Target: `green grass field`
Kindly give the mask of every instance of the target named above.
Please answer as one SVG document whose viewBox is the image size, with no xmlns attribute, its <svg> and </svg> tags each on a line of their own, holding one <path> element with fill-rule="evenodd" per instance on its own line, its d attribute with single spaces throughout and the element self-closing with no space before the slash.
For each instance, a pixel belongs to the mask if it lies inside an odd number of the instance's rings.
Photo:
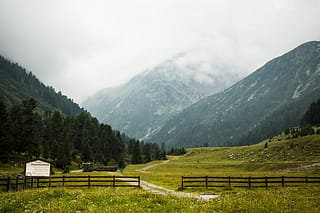
<svg viewBox="0 0 320 213">
<path fill-rule="evenodd" d="M 27 190 L 18 192 L 0 193 L 0 212 L 118 212 L 209 212 L 298 212 L 320 212 L 319 200 L 320 194 L 320 187 L 314 188 L 306 187 L 308 188 L 286 188 L 262 190 L 241 190 L 236 193 L 226 194 L 214 199 L 208 201 L 191 198 L 181 198 L 152 194 L 141 189 L 104 188 L 86 189 L 67 189 L 61 188 L 55 189 Z"/>
<path fill-rule="evenodd" d="M 132 188 L 82 188 L 76 189 L 62 188 L 38 189 L 4 193 L 0 193 L 0 212 L 135 212 L 320 212 L 320 184 L 311 184 L 298 187 L 283 187 L 252 189 L 226 188 L 210 189 L 199 188 L 186 190 L 186 192 L 201 193 L 208 192 L 222 194 L 218 198 L 207 201 L 193 198 L 183 198 L 153 194 L 140 189 Z M 178 191 L 181 185 L 181 176 L 283 176 L 320 176 L 320 134 L 287 140 L 283 137 L 278 136 L 271 140 L 273 142 L 265 141 L 255 145 L 238 147 L 208 148 L 192 148 L 183 156 L 169 156 L 169 162 L 158 161 L 137 165 L 130 165 L 124 170 L 123 175 L 140 175 L 143 180 Z M 13 174 L 21 170 L 7 166 L 1 169 L 1 174 Z M 103 173 L 82 173 L 82 175 L 107 175 Z M 152 164 L 156 166 L 145 169 Z M 268 142 L 268 147 L 264 148 L 266 142 Z"/>
<path fill-rule="evenodd" d="M 154 162 L 144 165 L 130 165 L 124 170 L 124 174 L 131 175 L 141 175 L 142 179 L 160 185 L 177 190 L 181 184 L 181 176 L 258 176 L 262 177 L 267 176 L 320 176 L 320 144 L 320 135 L 314 135 L 294 139 L 268 142 L 268 148 L 265 148 L 265 141 L 255 145 L 238 147 L 208 148 L 198 148 L 188 149 L 187 155 L 176 157 L 169 156 L 170 162 L 153 167 L 145 171 L 140 170 L 147 165 L 157 164 L 160 162 Z"/>
</svg>

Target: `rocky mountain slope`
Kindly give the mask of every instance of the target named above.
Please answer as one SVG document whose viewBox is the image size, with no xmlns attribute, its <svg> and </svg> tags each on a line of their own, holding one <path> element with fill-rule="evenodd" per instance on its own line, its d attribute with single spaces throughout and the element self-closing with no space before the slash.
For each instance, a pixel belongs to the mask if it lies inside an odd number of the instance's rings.
<svg viewBox="0 0 320 213">
<path fill-rule="evenodd" d="M 187 108 L 166 123 L 161 130 L 151 138 L 152 141 L 161 142 L 165 142 L 167 147 L 176 146 L 193 147 L 208 144 L 212 146 L 220 146 L 257 143 L 262 139 L 272 136 L 290 126 L 298 125 L 302 115 L 307 109 L 311 103 L 317 100 L 320 96 L 320 42 L 315 41 L 306 43 L 283 55 L 270 61 L 250 75 L 224 91 L 203 99 Z"/>
<path fill-rule="evenodd" d="M 159 131 L 168 119 L 200 99 L 223 90 L 240 78 L 237 73 L 237 70 L 209 57 L 202 57 L 201 52 L 195 53 L 187 53 L 181 54 L 163 63 L 136 76 L 127 83 L 119 87 L 106 89 L 99 92 L 84 102 L 83 105 L 101 121 L 111 124 L 114 128 L 124 132 L 130 136 L 138 138 L 147 139 Z"/>
</svg>

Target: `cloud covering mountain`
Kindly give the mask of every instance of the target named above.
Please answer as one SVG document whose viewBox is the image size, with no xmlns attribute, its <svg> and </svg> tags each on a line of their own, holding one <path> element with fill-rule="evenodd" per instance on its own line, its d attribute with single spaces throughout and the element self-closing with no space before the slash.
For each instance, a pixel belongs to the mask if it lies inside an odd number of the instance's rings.
<svg viewBox="0 0 320 213">
<path fill-rule="evenodd" d="M 83 103 L 85 107 L 102 121 L 110 124 L 115 128 L 120 130 L 133 137 L 146 139 L 158 132 L 167 120 L 171 117 L 202 98 L 223 90 L 240 78 L 239 74 L 239 68 L 232 67 L 221 59 L 217 58 L 213 58 L 205 51 L 199 50 L 180 54 L 134 77 L 127 83 L 119 87 L 106 89 L 99 92 Z"/>
<path fill-rule="evenodd" d="M 127 81 L 140 72 L 156 65 L 180 52 L 187 52 L 191 49 L 198 48 L 205 48 L 222 58 L 227 58 L 238 67 L 242 67 L 242 74 L 247 74 L 270 59 L 287 51 L 292 47 L 309 40 L 318 40 L 320 36 L 320 30 L 318 21 L 320 17 L 320 0 L 304 0 L 245 0 L 241 1 L 225 0 L 163 0 L 159 1 L 141 0 L 134 1 L 130 0 L 105 1 L 99 0 L 57 0 L 53 1 L 33 0 L 24 1 L 18 0 L 0 0 L 0 54 L 11 60 L 19 62 L 22 66 L 36 74 L 43 82 L 56 88 L 77 101 L 82 101 L 89 95 L 103 88 L 116 86 Z"/>
</svg>

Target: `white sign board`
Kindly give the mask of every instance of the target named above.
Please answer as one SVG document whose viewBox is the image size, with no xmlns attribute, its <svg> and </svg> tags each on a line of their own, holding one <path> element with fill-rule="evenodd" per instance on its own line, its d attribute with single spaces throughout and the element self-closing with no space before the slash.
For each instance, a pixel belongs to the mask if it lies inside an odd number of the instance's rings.
<svg viewBox="0 0 320 213">
<path fill-rule="evenodd" d="M 25 177 L 26 176 L 39 176 L 48 177 L 50 176 L 51 164 L 47 162 L 40 160 L 36 160 L 26 163 Z"/>
</svg>

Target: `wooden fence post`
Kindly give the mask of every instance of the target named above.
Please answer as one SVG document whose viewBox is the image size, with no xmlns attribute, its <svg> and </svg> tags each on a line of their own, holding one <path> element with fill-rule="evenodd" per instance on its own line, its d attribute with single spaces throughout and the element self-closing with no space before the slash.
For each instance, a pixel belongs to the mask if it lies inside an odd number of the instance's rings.
<svg viewBox="0 0 320 213">
<path fill-rule="evenodd" d="M 305 179 L 306 184 L 308 184 L 308 176 L 306 176 Z"/>
<path fill-rule="evenodd" d="M 7 183 L 7 192 L 11 191 L 10 190 L 10 182 L 11 184 L 10 176 L 8 176 Z"/>
<path fill-rule="evenodd" d="M 208 176 L 204 177 L 206 178 L 206 190 L 208 187 Z"/>
<path fill-rule="evenodd" d="M 113 176 L 113 187 L 115 187 L 115 176 Z"/>
<path fill-rule="evenodd" d="M 231 177 L 230 176 L 228 177 L 229 187 L 231 187 Z"/>
<path fill-rule="evenodd" d="M 19 181 L 19 177 L 17 175 L 16 180 L 16 191 L 18 191 Z"/>
<path fill-rule="evenodd" d="M 268 187 L 268 177 L 266 175 L 265 180 L 265 185 L 267 189 Z"/>
<path fill-rule="evenodd" d="M 181 187 L 183 191 L 184 188 L 184 176 L 182 176 Z"/>
<path fill-rule="evenodd" d="M 249 175 L 248 179 L 248 183 L 250 189 L 251 187 L 251 177 Z"/>
<path fill-rule="evenodd" d="M 88 175 L 88 188 L 90 188 L 90 175 Z"/>
<path fill-rule="evenodd" d="M 24 176 L 23 183 L 23 190 L 26 189 L 26 176 Z"/>
<path fill-rule="evenodd" d="M 138 176 L 138 187 L 140 187 L 140 176 Z"/>
<path fill-rule="evenodd" d="M 61 180 L 63 180 L 62 185 L 65 186 L 65 175 L 63 175 L 63 179 Z"/>
<path fill-rule="evenodd" d="M 51 185 L 51 175 L 49 178 L 49 186 L 48 186 L 50 189 Z"/>
<path fill-rule="evenodd" d="M 285 184 L 285 180 L 283 175 L 282 177 L 282 186 L 283 188 Z"/>
</svg>

